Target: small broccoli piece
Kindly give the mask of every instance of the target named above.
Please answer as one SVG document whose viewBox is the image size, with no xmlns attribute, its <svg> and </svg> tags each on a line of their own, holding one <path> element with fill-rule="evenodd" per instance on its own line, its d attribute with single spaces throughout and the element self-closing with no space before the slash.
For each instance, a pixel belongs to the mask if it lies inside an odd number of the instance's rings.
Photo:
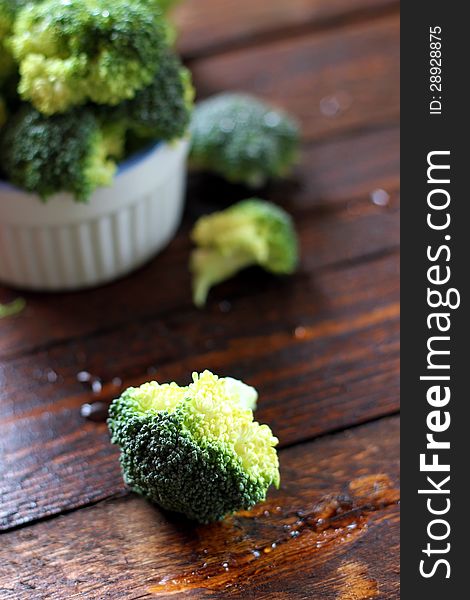
<svg viewBox="0 0 470 600">
<path fill-rule="evenodd" d="M 193 298 L 196 306 L 204 306 L 209 291 L 211 287 L 228 279 L 244 268 L 254 265 L 258 265 L 275 274 L 289 274 L 295 271 L 298 261 L 298 241 L 292 218 L 283 210 L 274 204 L 258 199 L 249 199 L 240 202 L 223 211 L 201 217 L 196 223 L 192 232 L 192 239 L 198 247 L 192 252 L 190 265 L 193 276 Z"/>
<path fill-rule="evenodd" d="M 137 91 L 150 84 L 157 69 L 161 55 L 168 43 L 169 27 L 157 9 L 149 7 L 145 3 L 126 0 L 70 0 L 47 0 L 35 5 L 26 5 L 18 14 L 8 43 L 15 58 L 18 62 L 21 76 L 19 92 L 23 99 L 28 100 L 39 110 L 47 115 L 67 111 L 70 107 L 82 104 L 89 100 L 99 104 L 115 105 L 134 96 Z"/>
<path fill-rule="evenodd" d="M 234 183 L 242 183 L 254 188 L 263 186 L 269 178 L 280 178 L 288 175 L 299 154 L 299 128 L 295 121 L 288 115 L 250 96 L 236 93 L 224 93 L 197 104 L 191 125 L 192 141 L 190 159 L 192 168 L 211 171 Z"/>
<path fill-rule="evenodd" d="M 253 388 L 231 378 L 220 378 L 206 370 L 203 374 L 193 373 L 193 383 L 186 387 L 180 387 L 174 383 L 167 384 L 147 383 L 137 388 L 130 388 L 111 404 L 108 423 L 112 436 L 112 442 L 119 445 L 121 450 L 120 460 L 125 481 L 132 489 L 168 510 L 185 514 L 189 518 L 205 523 L 221 519 L 227 514 L 240 509 L 248 509 L 265 498 L 269 485 L 279 486 L 279 465 L 275 447 L 278 442 L 267 425 L 261 425 L 253 420 L 252 408 L 256 403 L 257 393 Z"/>
<path fill-rule="evenodd" d="M 119 158 L 124 144 L 124 135 L 122 127 L 109 125 L 102 128 L 93 113 L 86 109 L 82 109 L 62 115 L 46 117 L 31 107 L 25 105 L 5 126 L 0 144 L 0 156 L 3 170 L 11 182 L 29 191 L 38 193 L 44 199 L 59 191 L 69 191 L 80 201 L 85 201 L 96 187 L 110 184 L 116 169 L 115 158 Z"/>
<path fill-rule="evenodd" d="M 0 319 L 18 315 L 24 310 L 26 306 L 26 301 L 20 297 L 7 304 L 0 303 Z"/>
<path fill-rule="evenodd" d="M 193 105 L 194 91 L 191 81 L 191 73 L 183 67 L 179 59 L 174 53 L 167 51 L 162 57 L 154 79 L 150 85 L 138 92 L 134 98 L 123 103 L 116 108 L 116 118 L 125 121 L 129 129 L 137 136 L 143 139 L 173 140 L 182 137 L 188 129 Z"/>
</svg>

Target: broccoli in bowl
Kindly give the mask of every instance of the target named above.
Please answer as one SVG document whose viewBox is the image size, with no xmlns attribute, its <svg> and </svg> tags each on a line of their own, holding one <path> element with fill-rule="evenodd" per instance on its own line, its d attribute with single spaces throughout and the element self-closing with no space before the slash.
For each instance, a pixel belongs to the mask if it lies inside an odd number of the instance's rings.
<svg viewBox="0 0 470 600">
<path fill-rule="evenodd" d="M 134 96 L 137 91 L 150 84 L 159 65 L 159 60 L 169 41 L 170 29 L 156 7 L 141 1 L 117 0 L 110 2 L 106 0 L 45 0 L 38 3 L 28 4 L 20 10 L 13 25 L 8 45 L 19 67 L 20 75 L 19 92 L 23 99 L 29 101 L 39 110 L 47 115 L 66 111 L 72 107 L 90 101 L 100 104 L 115 105 Z"/>
<path fill-rule="evenodd" d="M 254 421 L 253 414 L 257 399 L 256 390 L 240 381 L 230 378 L 220 378 L 208 371 L 201 374 L 194 373 L 192 383 L 183 388 L 174 383 L 162 384 L 153 381 L 136 388 L 130 388 L 111 404 L 108 423 L 113 443 L 118 444 L 121 450 L 120 460 L 125 481 L 135 491 L 168 510 L 185 514 L 188 518 L 204 523 L 222 519 L 225 515 L 240 509 L 248 509 L 264 499 L 270 485 L 279 486 L 279 464 L 275 447 L 278 442 L 268 426 Z"/>
<path fill-rule="evenodd" d="M 188 148 L 188 131 L 194 95 L 189 71 L 183 65 L 174 47 L 174 31 L 167 14 L 175 0 L 0 0 L 0 223 L 14 233 L 4 235 L 7 256 L 23 255 L 21 247 L 27 248 L 28 258 L 18 267 L 15 261 L 0 261 L 0 280 L 11 285 L 40 290 L 78 289 L 110 281 L 130 272 L 160 251 L 173 237 L 181 220 Z"/>
<path fill-rule="evenodd" d="M 0 140 L 0 156 L 3 169 L 11 182 L 26 190 L 38 193 L 44 200 L 58 190 L 71 192 L 78 201 L 85 201 L 96 187 L 110 185 L 116 170 L 116 161 L 122 157 L 124 150 L 124 133 L 120 124 L 108 125 L 101 124 L 90 109 L 83 108 L 64 115 L 56 115 L 48 118 L 26 104 L 7 124 Z"/>
</svg>

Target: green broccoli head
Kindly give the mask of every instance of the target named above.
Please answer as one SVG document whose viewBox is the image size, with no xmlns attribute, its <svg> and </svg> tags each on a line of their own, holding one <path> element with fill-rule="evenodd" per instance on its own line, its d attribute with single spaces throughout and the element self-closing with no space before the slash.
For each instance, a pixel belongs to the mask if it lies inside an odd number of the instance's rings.
<svg viewBox="0 0 470 600">
<path fill-rule="evenodd" d="M 116 169 L 114 158 L 119 158 L 124 144 L 124 134 L 122 127 L 109 125 L 102 128 L 93 113 L 86 109 L 81 109 L 62 115 L 46 117 L 30 106 L 23 106 L 4 128 L 0 144 L 0 153 L 2 168 L 5 174 L 12 183 L 29 191 L 38 193 L 44 199 L 59 191 L 69 191 L 80 201 L 85 201 L 96 187 L 110 184 Z"/>
<path fill-rule="evenodd" d="M 151 83 L 162 53 L 167 47 L 169 28 L 158 10 L 140 2 L 125 0 L 46 0 L 38 4 L 28 4 L 17 15 L 8 44 L 19 65 L 21 77 L 19 92 L 24 99 L 29 101 L 40 111 L 47 115 L 67 111 L 70 107 L 82 104 L 88 100 L 101 104 L 115 105 L 134 96 L 136 92 Z"/>
<path fill-rule="evenodd" d="M 295 121 L 288 115 L 248 95 L 233 93 L 223 93 L 200 103 L 196 107 L 191 127 L 192 145 L 190 157 L 191 165 L 196 169 L 211 171 L 235 183 L 242 183 L 252 187 L 261 187 L 271 178 L 279 178 L 288 175 L 299 154 L 299 128 Z"/>
<path fill-rule="evenodd" d="M 180 387 L 174 383 L 167 384 L 147 383 L 138 388 L 130 388 L 111 404 L 108 423 L 112 436 L 112 442 L 118 444 L 121 450 L 120 460 L 125 481 L 132 489 L 168 510 L 185 514 L 189 518 L 205 523 L 221 519 L 227 514 L 240 509 L 248 509 L 265 498 L 270 484 L 279 485 L 279 466 L 275 447 L 278 442 L 267 425 L 261 425 L 253 420 L 253 411 L 257 397 L 255 390 L 239 381 L 228 378 L 219 378 L 208 371 L 201 374 L 193 374 L 193 381 L 188 387 Z"/>
<path fill-rule="evenodd" d="M 178 57 L 169 50 L 162 55 L 155 77 L 151 84 L 137 93 L 134 98 L 123 103 L 116 108 L 116 118 L 121 119 L 126 123 L 130 131 L 140 138 L 147 139 L 173 140 L 181 137 L 187 132 L 193 107 L 194 91 L 191 81 L 191 73 L 183 67 Z"/>
<path fill-rule="evenodd" d="M 249 199 L 238 203 L 223 211 L 201 217 L 196 223 L 192 232 L 192 238 L 197 247 L 193 252 L 191 258 L 191 270 L 193 274 L 193 302 L 198 306 L 204 305 L 209 291 L 211 287 L 231 277 L 244 268 L 254 265 L 258 265 L 275 274 L 289 274 L 295 271 L 298 261 L 298 241 L 292 218 L 284 210 L 273 204 L 259 199 Z"/>
</svg>

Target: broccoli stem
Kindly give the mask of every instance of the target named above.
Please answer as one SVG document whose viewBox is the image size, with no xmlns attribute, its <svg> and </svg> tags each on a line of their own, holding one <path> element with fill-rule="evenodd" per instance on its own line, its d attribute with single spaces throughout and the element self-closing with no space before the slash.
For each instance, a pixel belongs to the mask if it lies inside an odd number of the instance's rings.
<svg viewBox="0 0 470 600">
<path fill-rule="evenodd" d="M 204 306 L 206 302 L 209 290 L 215 285 L 220 283 L 232 277 L 241 270 L 250 266 L 253 264 L 253 255 L 249 253 L 225 254 L 221 254 L 219 251 L 205 248 L 201 248 L 193 251 L 191 259 L 191 269 L 194 275 L 193 280 L 193 300 L 195 305 L 199 308 Z"/>
</svg>

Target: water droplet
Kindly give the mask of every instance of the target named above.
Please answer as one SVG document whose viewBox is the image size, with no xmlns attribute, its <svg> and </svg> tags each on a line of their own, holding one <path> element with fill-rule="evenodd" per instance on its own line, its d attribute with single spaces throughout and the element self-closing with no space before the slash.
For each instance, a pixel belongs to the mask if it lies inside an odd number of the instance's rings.
<svg viewBox="0 0 470 600">
<path fill-rule="evenodd" d="M 337 100 L 334 96 L 329 96 L 321 99 L 320 104 L 320 110 L 323 115 L 328 117 L 332 117 L 338 114 L 340 110 L 340 106 Z"/>
<path fill-rule="evenodd" d="M 94 394 L 99 394 L 102 390 L 102 385 L 101 381 L 97 378 L 92 381 L 91 386 L 92 390 Z"/>
<path fill-rule="evenodd" d="M 122 379 L 119 377 L 114 377 L 112 380 L 112 385 L 116 387 L 120 387 L 122 384 Z"/>
<path fill-rule="evenodd" d="M 379 188 L 371 192 L 370 197 L 373 203 L 378 206 L 387 206 L 389 203 L 390 199 L 390 195 L 384 190 Z"/>
<path fill-rule="evenodd" d="M 87 383 L 91 380 L 91 376 L 92 377 L 90 373 L 86 371 L 80 371 L 76 376 L 77 381 L 83 383 Z"/>
<path fill-rule="evenodd" d="M 219 310 L 223 313 L 229 313 L 232 308 L 232 304 L 228 301 L 224 300 L 226 301 L 221 301 L 219 304 Z"/>
<path fill-rule="evenodd" d="M 352 99 L 349 93 L 345 92 L 339 92 L 335 94 L 323 97 L 320 102 L 320 111 L 324 116 L 329 117 L 333 117 L 337 116 L 341 112 L 347 110 L 350 106 L 352 102 Z"/>
<path fill-rule="evenodd" d="M 103 422 L 107 419 L 108 415 L 108 403 L 97 401 L 92 403 L 86 403 L 81 406 L 80 413 L 82 417 L 94 422 Z"/>
<path fill-rule="evenodd" d="M 294 332 L 294 334 L 295 338 L 299 339 L 303 339 L 305 338 L 307 334 L 307 330 L 306 328 L 302 326 L 297 326 Z"/>
<path fill-rule="evenodd" d="M 271 111 L 264 116 L 264 122 L 268 127 L 272 128 L 276 127 L 280 124 L 281 120 L 281 118 L 280 114 L 274 111 Z"/>
<path fill-rule="evenodd" d="M 295 530 L 293 531 L 291 531 L 290 534 L 292 537 L 298 537 L 299 535 L 299 531 Z"/>
<path fill-rule="evenodd" d="M 226 118 L 221 120 L 219 126 L 221 131 L 225 133 L 229 133 L 233 131 L 235 128 L 235 122 L 231 119 Z"/>
<path fill-rule="evenodd" d="M 252 553 L 255 558 L 259 558 L 260 556 L 260 552 L 257 550 L 253 550 Z"/>
<path fill-rule="evenodd" d="M 50 383 L 54 383 L 58 380 L 58 376 L 56 372 L 54 370 L 50 369 L 49 369 L 46 374 L 47 380 Z"/>
</svg>

